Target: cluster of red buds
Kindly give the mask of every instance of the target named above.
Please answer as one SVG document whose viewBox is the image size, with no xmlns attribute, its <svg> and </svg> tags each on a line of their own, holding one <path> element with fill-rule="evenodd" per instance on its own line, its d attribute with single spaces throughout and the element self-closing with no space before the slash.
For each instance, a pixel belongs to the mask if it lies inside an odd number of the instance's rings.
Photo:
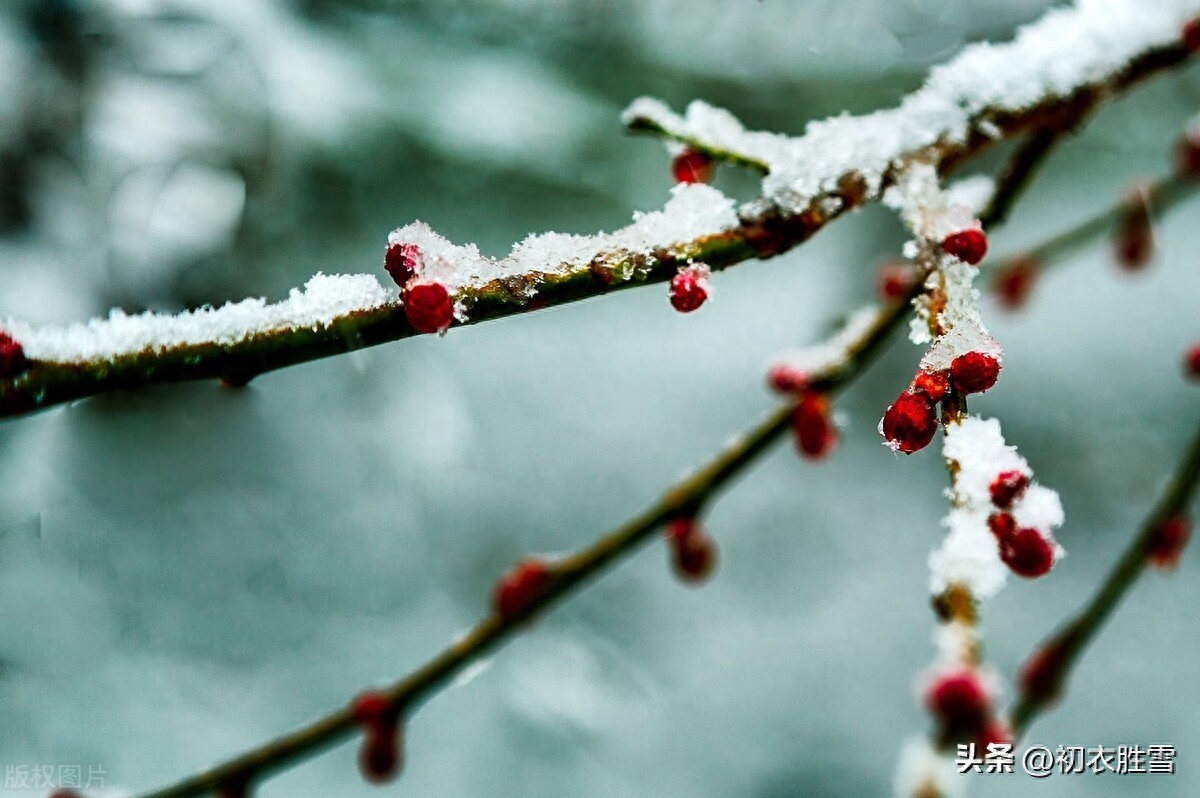
<svg viewBox="0 0 1200 798">
<path fill-rule="evenodd" d="M 378 692 L 366 692 L 355 698 L 350 707 L 355 723 L 361 727 L 364 735 L 358 758 L 359 767 L 364 779 L 373 784 L 384 784 L 394 779 L 403 766 L 402 747 L 403 737 L 398 706 L 385 694 Z"/>
<path fill-rule="evenodd" d="M 716 166 L 712 157 L 705 153 L 688 148 L 680 152 L 673 160 L 671 166 L 673 176 L 677 183 L 693 184 L 698 183 L 710 183 L 714 175 Z"/>
<path fill-rule="evenodd" d="M 921 450 L 932 441 L 938 426 L 937 404 L 953 390 L 962 395 L 985 392 L 996 383 L 1001 366 L 997 357 L 981 352 L 967 352 L 953 359 L 949 369 L 940 371 L 920 370 L 909 387 L 888 408 L 881 421 L 880 430 L 891 449 L 909 454 Z"/>
<path fill-rule="evenodd" d="M 988 517 L 988 526 L 997 542 L 1001 559 L 1014 573 L 1026 578 L 1035 578 L 1048 573 L 1055 561 L 1055 544 L 1049 536 L 1035 527 L 1019 527 L 1011 511 L 1024 494 L 1030 483 L 1029 476 L 1020 471 L 1013 470 L 999 473 L 990 485 L 990 495 L 995 511 Z"/>
<path fill-rule="evenodd" d="M 680 269 L 671 281 L 668 293 L 668 298 L 672 306 L 681 313 L 689 313 L 699 308 L 708 299 L 710 270 L 705 264 L 691 264 Z"/>
<path fill-rule="evenodd" d="M 707 579 L 716 567 L 718 557 L 716 544 L 694 517 L 676 517 L 668 522 L 666 529 L 666 539 L 671 550 L 673 568 L 680 579 L 687 583 L 699 583 Z"/>
<path fill-rule="evenodd" d="M 405 315 L 410 325 L 419 333 L 442 333 L 452 324 L 454 316 L 454 303 L 446 286 L 440 282 L 420 278 L 423 267 L 423 254 L 416 244 L 395 242 L 386 248 L 384 266 L 386 270 L 400 288 Z"/>
<path fill-rule="evenodd" d="M 1145 188 L 1139 187 L 1132 191 L 1122 209 L 1115 228 L 1113 243 L 1118 264 L 1127 271 L 1138 271 L 1148 264 L 1153 254 L 1154 242 L 1148 192 Z"/>
<path fill-rule="evenodd" d="M 792 431 L 797 449 L 806 459 L 820 459 L 832 453 L 838 441 L 837 429 L 832 420 L 829 398 L 826 393 L 811 387 L 808 375 L 785 363 L 771 369 L 768 375 L 769 386 L 778 393 L 796 395 L 798 400 L 792 414 Z"/>
<path fill-rule="evenodd" d="M 6 333 L 0 330 L 0 378 L 5 378 L 17 375 L 29 366 L 22 345 Z"/>
<path fill-rule="evenodd" d="M 944 739 L 971 739 L 984 751 L 989 744 L 1011 743 L 1011 734 L 1006 725 L 995 716 L 991 694 L 979 672 L 971 668 L 964 667 L 941 674 L 931 682 L 925 693 L 925 705 L 938 724 Z"/>
</svg>

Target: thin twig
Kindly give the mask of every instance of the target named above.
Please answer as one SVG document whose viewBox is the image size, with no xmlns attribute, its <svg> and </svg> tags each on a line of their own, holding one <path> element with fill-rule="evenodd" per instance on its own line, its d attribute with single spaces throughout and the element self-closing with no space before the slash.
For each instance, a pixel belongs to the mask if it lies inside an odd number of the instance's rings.
<svg viewBox="0 0 1200 798">
<path fill-rule="evenodd" d="M 1023 691 L 1011 713 L 1011 725 L 1015 737 L 1019 737 L 1039 714 L 1047 709 L 1061 693 L 1061 689 L 1080 656 L 1145 569 L 1160 526 L 1164 521 L 1184 513 L 1192 500 L 1200 480 L 1200 429 L 1199 427 L 1165 492 L 1144 521 L 1139 531 L 1116 562 L 1089 603 L 1040 645 L 1039 652 L 1051 652 L 1035 692 Z"/>
<path fill-rule="evenodd" d="M 338 316 L 324 327 L 287 329 L 249 335 L 234 342 L 187 345 L 77 363 L 36 361 L 23 373 L 0 380 L 0 417 L 16 416 L 61 403 L 112 391 L 154 384 L 218 378 L 241 382 L 272 370 L 416 335 L 398 304 Z M 458 327 L 600 295 L 632 286 L 669 281 L 680 266 L 697 259 L 717 271 L 750 259 L 774 256 L 800 245 L 831 221 L 867 202 L 869 193 L 862 174 L 843 174 L 836 189 L 818 196 L 800 213 L 785 213 L 771 202 L 748 205 L 735 229 L 650 253 L 610 252 L 585 267 L 558 271 L 548 264 L 547 271 L 516 275 L 459 291 L 456 298 L 470 308 L 469 319 L 454 322 Z M 1191 55 L 1180 42 L 1149 49 L 1103 83 L 1083 86 L 1066 97 L 1052 96 L 1019 112 L 983 112 L 964 140 L 942 139 L 907 157 L 935 164 L 943 174 L 1001 140 L 1055 123 L 1068 107 L 1090 107 L 1151 76 L 1183 63 Z M 882 187 L 892 184 L 896 175 L 893 169 L 882 175 Z"/>
</svg>

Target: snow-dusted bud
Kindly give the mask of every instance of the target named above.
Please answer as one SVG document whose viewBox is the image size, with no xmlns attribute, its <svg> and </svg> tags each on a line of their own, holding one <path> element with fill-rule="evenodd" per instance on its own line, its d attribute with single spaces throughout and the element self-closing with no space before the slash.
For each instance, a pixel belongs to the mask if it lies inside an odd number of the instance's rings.
<svg viewBox="0 0 1200 798">
<path fill-rule="evenodd" d="M 884 436 L 890 449 L 910 454 L 924 448 L 932 441 L 938 426 L 935 404 L 926 395 L 905 391 L 887 408 L 880 425 L 880 431 Z"/>
<path fill-rule="evenodd" d="M 670 284 L 668 295 L 671 305 L 678 311 L 682 313 L 689 313 L 699 308 L 707 300 L 709 293 L 709 268 L 701 264 L 696 264 L 681 269 L 673 278 Z"/>
<path fill-rule="evenodd" d="M 420 333 L 440 333 L 445 331 L 453 321 L 454 305 L 446 286 L 439 282 L 429 281 L 425 282 L 410 283 L 403 292 L 403 304 L 406 317 L 413 329 Z"/>
<path fill-rule="evenodd" d="M 955 358 L 950 365 L 950 377 L 956 389 L 963 394 L 969 394 L 985 392 L 995 385 L 1001 367 L 999 361 L 991 355 L 980 352 L 968 352 Z"/>
<path fill-rule="evenodd" d="M 715 170 L 715 164 L 712 158 L 705 153 L 690 149 L 685 149 L 674 158 L 671 166 L 673 176 L 677 183 L 691 184 L 696 183 L 707 183 L 712 180 Z"/>
<path fill-rule="evenodd" d="M 981 227 L 971 227 L 952 234 L 946 237 L 942 243 L 943 250 L 949 254 L 971 265 L 975 265 L 982 261 L 986 254 L 988 247 L 988 239 Z"/>
</svg>

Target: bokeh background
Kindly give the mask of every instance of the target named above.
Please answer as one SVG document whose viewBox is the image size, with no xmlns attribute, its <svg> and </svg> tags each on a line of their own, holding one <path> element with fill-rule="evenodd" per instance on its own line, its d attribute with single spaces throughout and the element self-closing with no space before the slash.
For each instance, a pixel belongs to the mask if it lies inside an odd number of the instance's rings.
<svg viewBox="0 0 1200 798">
<path fill-rule="evenodd" d="M 799 251 L 717 276 L 713 300 L 695 315 L 672 313 L 660 285 L 264 375 L 243 392 L 200 383 L 107 396 L 0 425 L 0 766 L 100 765 L 112 794 L 155 787 L 291 728 L 422 662 L 482 614 L 494 576 L 526 552 L 574 549 L 624 519 L 773 405 L 761 378 L 773 352 L 819 339 L 841 314 L 870 297 L 875 266 L 903 240 L 890 215 L 873 208 L 837 223 Z M 967 40 L 1006 37 L 1049 5 L 1041 0 L 809 0 L 339 0 L 146 1 L 7 0 L 0 8 L 0 315 L 66 323 L 120 308 L 172 310 L 259 294 L 278 299 L 315 272 L 378 271 L 386 232 L 415 218 L 496 255 L 530 231 L 611 229 L 665 202 L 671 179 L 661 144 L 621 134 L 618 113 L 637 94 L 724 104 L 753 126 L 798 132 L 808 119 L 890 105 Z M 921 350 L 901 339 L 839 402 L 845 438 L 832 461 L 808 465 L 784 444 L 726 494 L 706 519 L 723 558 L 713 582 L 696 590 L 671 579 L 661 545 L 639 553 L 436 699 L 410 722 L 407 771 L 385 794 L 433 796 L 887 796 L 902 741 L 928 729 L 913 683 L 934 654 L 925 557 L 939 539 L 946 474 L 935 449 L 899 459 L 879 444 L 877 417 L 910 377 Z M 1049 273 L 1023 312 L 984 309 L 1007 354 L 1003 380 L 972 407 L 999 419 L 1046 484 L 1061 490 L 1069 520 L 1058 536 L 1070 555 L 1046 580 L 1011 584 L 986 610 L 987 656 L 1007 681 L 1037 640 L 1083 601 L 1158 493 L 1200 414 L 1200 393 L 1180 377 L 1180 352 L 1199 336 L 1196 202 L 1156 221 L 1158 257 L 1144 274 L 1122 274 L 1101 241 Z M 1176 744 L 1178 776 L 976 777 L 975 796 L 1190 796 L 1200 794 L 1200 635 L 1193 620 L 1200 584 L 1192 551 L 1175 574 L 1145 577 L 1083 661 L 1064 704 L 1034 727 L 1030 741 L 1063 745 Z M 1053 158 L 992 248 L 1011 253 L 1110 204 L 1137 179 L 1166 171 L 1169 144 L 1200 103 L 1200 77 L 1193 68 L 1164 78 L 1109 106 Z M 348 744 L 264 785 L 266 797 L 367 796 Z M 756 182 L 723 168 L 717 187 L 749 199 Z"/>
</svg>

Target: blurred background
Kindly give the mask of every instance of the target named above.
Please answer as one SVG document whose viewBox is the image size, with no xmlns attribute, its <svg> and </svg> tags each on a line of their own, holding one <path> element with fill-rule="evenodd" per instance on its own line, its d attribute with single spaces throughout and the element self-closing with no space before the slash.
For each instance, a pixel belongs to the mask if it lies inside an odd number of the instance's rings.
<svg viewBox="0 0 1200 798">
<path fill-rule="evenodd" d="M 876 266 L 904 240 L 897 222 L 877 207 L 841 221 L 796 252 L 716 276 L 713 302 L 687 317 L 670 310 L 661 285 L 266 374 L 242 392 L 203 382 L 98 398 L 0 425 L 0 755 L 6 796 L 44 795 L 9 779 L 18 768 L 79 766 L 116 795 L 155 787 L 284 732 L 419 664 L 483 614 L 494 577 L 526 552 L 572 550 L 619 523 L 773 405 L 762 378 L 773 352 L 820 339 L 841 314 L 870 298 Z M 661 143 L 622 135 L 619 111 L 638 94 L 727 106 L 751 126 L 798 132 L 809 119 L 891 105 L 967 40 L 1003 39 L 1050 4 L 1037 0 L 804 0 L 243 0 L 238 3 L 130 0 L 7 0 L 0 8 L 0 315 L 64 324 L 119 308 L 171 310 L 256 295 L 277 299 L 318 271 L 379 273 L 387 231 L 419 217 L 450 238 L 500 255 L 528 232 L 612 229 L 665 202 L 672 181 Z M 935 448 L 901 460 L 880 445 L 875 423 L 910 377 L 922 350 L 900 339 L 838 402 L 845 438 L 830 462 L 802 463 L 786 443 L 732 488 L 706 518 L 723 556 L 716 578 L 698 590 L 675 581 L 657 544 L 604 577 L 418 713 L 409 726 L 407 770 L 386 794 L 434 796 L 887 796 L 903 740 L 928 731 L 913 685 L 933 654 L 926 557 L 939 540 L 946 473 Z M 984 610 L 987 656 L 1007 683 L 1034 643 L 1083 602 L 1157 495 L 1200 415 L 1200 393 L 1179 376 L 1181 351 L 1200 337 L 1197 203 L 1156 221 L 1157 258 L 1142 274 L 1122 273 L 1101 241 L 1045 276 L 1025 310 L 1009 315 L 989 300 L 984 313 L 1007 352 L 1003 380 L 972 408 L 998 417 L 1044 483 L 1060 490 L 1069 520 L 1058 536 L 1070 555 L 1046 580 L 1014 583 Z M 1189 796 L 1200 794 L 1200 638 L 1190 613 L 1200 599 L 1194 551 L 1173 575 L 1148 574 L 1086 657 L 1062 706 L 1035 725 L 1029 741 L 1060 745 L 1176 744 L 1177 776 L 982 776 L 969 785 L 976 796 Z M 1167 171 L 1170 144 L 1200 103 L 1196 69 L 1167 76 L 1110 105 L 1051 159 L 992 250 L 1012 253 L 1113 203 L 1135 180 Z M 265 784 L 266 797 L 367 796 L 348 744 Z M 757 181 L 725 167 L 716 186 L 750 199 Z"/>
</svg>

